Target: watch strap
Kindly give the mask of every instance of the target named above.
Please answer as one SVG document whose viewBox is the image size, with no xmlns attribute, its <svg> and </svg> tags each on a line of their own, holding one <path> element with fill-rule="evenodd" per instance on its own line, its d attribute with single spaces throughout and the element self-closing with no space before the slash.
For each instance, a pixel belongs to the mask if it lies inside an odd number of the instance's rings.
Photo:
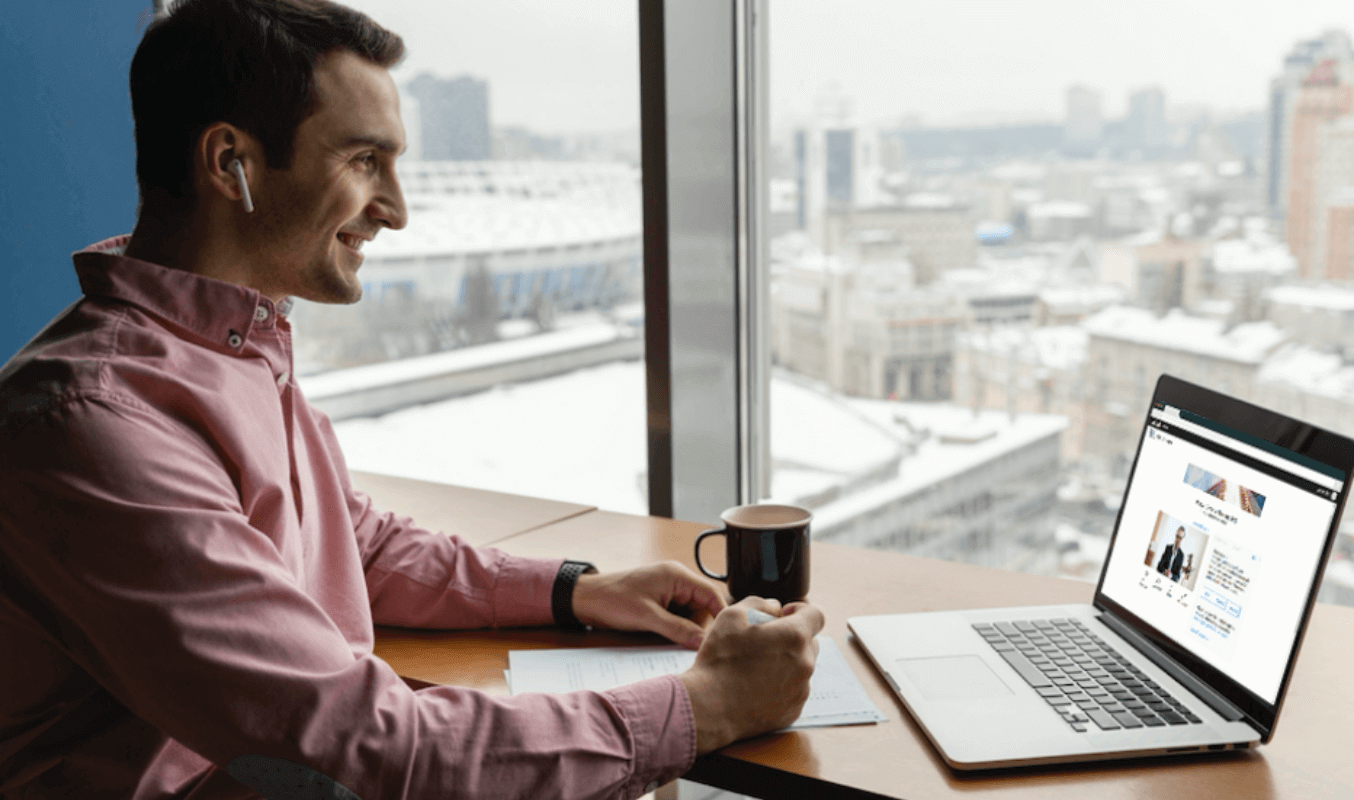
<svg viewBox="0 0 1354 800">
<path fill-rule="evenodd" d="M 567 630 L 584 631 L 588 629 L 574 614 L 572 603 L 575 586 L 578 579 L 583 574 L 596 571 L 596 566 L 588 562 L 567 560 L 561 564 L 553 583 L 551 597 L 551 610 L 556 625 Z"/>
</svg>

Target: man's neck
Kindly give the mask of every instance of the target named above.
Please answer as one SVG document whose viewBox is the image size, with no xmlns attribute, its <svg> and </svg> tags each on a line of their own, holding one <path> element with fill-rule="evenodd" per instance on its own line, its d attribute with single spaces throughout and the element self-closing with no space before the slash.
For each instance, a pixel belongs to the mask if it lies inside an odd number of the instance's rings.
<svg viewBox="0 0 1354 800">
<path fill-rule="evenodd" d="M 204 232 L 212 229 L 214 224 L 199 217 L 183 218 L 152 214 L 142 211 L 124 254 L 128 257 L 242 286 L 251 286 L 251 281 L 239 270 L 245 259 L 238 257 L 236 248 L 223 236 L 208 237 Z"/>
<path fill-rule="evenodd" d="M 188 253 L 187 238 L 187 225 L 166 225 L 143 214 L 139 219 L 133 231 L 125 252 L 126 256 L 169 268 L 195 272 L 191 265 L 194 260 Z"/>
</svg>

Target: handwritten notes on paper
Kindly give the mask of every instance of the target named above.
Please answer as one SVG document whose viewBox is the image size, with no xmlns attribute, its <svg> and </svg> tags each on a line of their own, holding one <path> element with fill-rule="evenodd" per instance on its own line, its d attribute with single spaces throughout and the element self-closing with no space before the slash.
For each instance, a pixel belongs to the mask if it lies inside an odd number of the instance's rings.
<svg viewBox="0 0 1354 800">
<path fill-rule="evenodd" d="M 651 647 L 597 648 L 511 651 L 509 655 L 509 685 L 512 693 L 543 692 L 557 693 L 581 690 L 603 690 L 657 676 L 680 673 L 690 667 L 695 657 L 694 651 L 672 646 Z M 865 691 L 831 638 L 820 634 L 818 659 L 810 684 L 810 696 L 799 718 L 789 729 L 871 723 L 888 719 L 869 699 Z"/>
</svg>

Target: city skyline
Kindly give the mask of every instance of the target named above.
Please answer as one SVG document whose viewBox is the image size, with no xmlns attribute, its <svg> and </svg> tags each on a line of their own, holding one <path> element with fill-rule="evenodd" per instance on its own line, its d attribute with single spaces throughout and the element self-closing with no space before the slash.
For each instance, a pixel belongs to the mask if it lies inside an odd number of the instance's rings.
<svg viewBox="0 0 1354 800">
<path fill-rule="evenodd" d="M 815 98 L 834 87 L 851 99 L 860 122 L 889 122 L 915 116 L 932 126 L 1063 120 L 1065 92 L 1074 83 L 1101 91 L 1105 119 L 1122 118 L 1130 93 L 1151 86 L 1161 86 L 1171 109 L 1203 105 L 1221 113 L 1264 109 L 1266 88 L 1293 43 L 1333 27 L 1354 30 L 1354 10 L 1345 0 L 1302 0 L 1294 2 L 1183 0 L 1148 2 L 1037 0 L 1012 3 L 976 0 L 925 6 L 876 0 L 799 0 L 770 3 L 771 108 L 774 118 L 809 114 Z M 402 84 L 425 70 L 445 79 L 467 74 L 489 81 L 492 124 L 555 134 L 610 132 L 639 128 L 637 5 L 629 0 L 578 0 L 567 5 L 511 0 L 491 4 L 418 0 L 351 0 L 352 5 L 404 36 L 409 56 L 393 73 Z"/>
<path fill-rule="evenodd" d="M 1066 91 L 1075 84 L 1101 92 L 1105 119 L 1123 118 L 1130 93 L 1156 85 L 1164 90 L 1169 106 L 1206 106 L 1221 112 L 1264 109 L 1268 84 L 1293 44 L 1335 26 L 1347 30 L 1354 26 L 1354 6 L 1329 0 L 1284 3 L 1188 0 L 1134 2 L 1055 0 L 1026 0 L 1016 3 L 971 0 L 942 4 L 896 4 L 878 0 L 801 0 L 771 5 L 771 89 L 773 113 L 804 113 L 820 89 L 834 83 L 855 100 L 857 118 L 864 122 L 882 122 L 916 113 L 929 125 L 1064 119 Z"/>
<path fill-rule="evenodd" d="M 767 359 L 777 378 L 767 400 L 773 433 L 805 430 L 781 413 L 800 388 L 826 403 L 880 412 L 867 434 L 889 452 L 848 466 L 773 448 L 772 496 L 808 507 L 841 542 L 997 566 L 1087 576 L 1103 557 L 1119 494 L 1155 377 L 1164 372 L 1343 431 L 1354 421 L 1354 290 L 1347 284 L 1354 272 L 1354 54 L 1346 36 L 1325 37 L 1329 24 L 1290 14 L 1256 40 L 1267 20 L 1205 26 L 1217 2 L 1176 2 L 1171 31 L 1159 31 L 1167 5 L 1149 2 L 1130 13 L 1118 2 L 1031 0 L 1014 6 L 985 4 L 987 29 L 965 28 L 950 12 L 854 2 L 839 15 L 850 25 L 867 16 L 896 41 L 891 52 L 870 37 L 855 37 L 863 59 L 834 59 L 831 44 L 843 35 L 822 24 L 797 59 L 786 57 L 788 34 L 822 19 L 825 6 L 806 0 L 771 5 L 782 14 L 771 61 L 774 92 L 802 69 L 826 81 L 888 54 L 864 83 L 889 90 L 890 109 L 905 109 L 909 91 L 931 92 L 923 129 L 911 129 L 900 116 L 872 120 L 869 92 L 843 79 L 834 104 L 858 106 L 773 138 L 772 207 L 768 219 Z M 613 176 L 636 191 L 634 165 L 532 163 L 500 156 L 499 164 L 444 165 L 456 192 L 428 179 L 431 164 L 407 164 L 403 183 L 424 195 L 424 226 L 440 226 L 442 245 L 412 226 L 408 250 L 372 250 L 366 268 L 373 290 L 366 332 L 346 323 L 343 335 L 382 347 L 346 351 L 344 364 L 426 355 L 439 366 L 473 346 L 471 312 L 502 345 L 542 347 L 561 330 L 613 335 L 643 317 L 637 302 L 620 317 L 592 288 L 602 277 L 632 274 L 642 258 L 635 235 L 624 253 L 602 254 L 603 234 L 581 244 L 565 224 L 508 226 L 500 220 L 566 219 L 549 184 L 526 190 L 521 177 L 555 167 L 582 171 L 557 186 L 590 187 L 600 166 L 624 167 Z M 623 470 L 605 476 L 545 457 L 488 475 L 473 458 L 432 464 L 418 476 L 538 494 L 562 487 L 599 505 L 643 509 L 645 480 L 641 425 L 622 437 L 608 418 L 594 432 L 569 426 Z M 474 439 L 479 430 L 495 431 L 483 441 L 498 452 L 515 422 L 475 423 L 460 433 L 426 434 L 444 421 L 464 424 L 474 404 L 499 407 L 522 398 L 514 389 L 403 415 L 402 433 L 352 421 L 354 462 L 374 471 L 405 469 L 416 443 Z M 950 130 L 937 109 L 989 102 L 985 121 L 1036 113 L 985 98 L 1017 90 L 1048 105 L 1036 126 Z M 497 154 L 505 127 L 551 128 L 502 111 L 511 96 L 488 69 L 439 70 L 413 59 L 403 74 L 469 75 L 491 88 Z M 942 503 L 912 479 L 945 468 L 958 453 L 980 453 L 982 478 L 951 483 Z M 937 46 L 908 52 L 889 16 L 900 14 L 972 34 L 960 44 L 931 30 Z M 562 415 L 572 420 L 617 394 L 590 369 L 570 372 L 586 402 Z M 1041 36 L 1048 45 L 994 79 L 1005 55 L 991 52 L 992 31 L 1025 47 Z M 1012 429 L 1043 419 L 1055 427 L 1010 449 L 995 449 L 997 420 Z M 577 42 L 562 34 L 542 53 L 516 57 L 529 89 L 532 64 L 560 59 Z M 535 399 L 507 416 L 556 419 L 558 402 Z M 1193 115 L 1183 77 L 1209 89 L 1210 115 Z M 605 218 L 604 193 L 579 194 L 566 204 Z M 1354 581 L 1348 570 L 1322 597 L 1354 603 Z M 813 429 L 840 440 L 843 428 L 815 411 Z M 1127 40 L 1141 55 L 1127 59 L 1123 47 L 1085 48 L 1114 36 Z M 931 410 L 964 423 L 937 429 L 920 415 Z M 339 354 L 335 339 L 316 338 L 315 354 Z M 1345 536 L 1337 560 L 1354 555 L 1354 537 Z M 628 230 L 643 227 L 632 194 Z M 793 101 L 813 106 L 815 92 L 794 90 Z M 1298 3 L 1313 18 L 1330 3 Z M 1171 51 L 1154 60 L 1144 40 Z M 483 224 L 465 215 L 472 205 L 484 209 Z M 1057 26 L 1033 12 L 1062 13 Z M 574 81 L 566 64 L 552 78 Z M 446 213 L 430 215 L 434 196 Z"/>
</svg>

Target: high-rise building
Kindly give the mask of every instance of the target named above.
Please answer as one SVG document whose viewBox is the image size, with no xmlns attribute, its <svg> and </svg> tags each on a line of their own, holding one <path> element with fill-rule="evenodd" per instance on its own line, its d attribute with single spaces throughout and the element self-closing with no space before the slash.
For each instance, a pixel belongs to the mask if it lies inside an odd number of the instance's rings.
<svg viewBox="0 0 1354 800">
<path fill-rule="evenodd" d="M 1326 227 L 1324 257 L 1324 279 L 1346 282 L 1354 280 L 1354 188 L 1347 187 L 1332 194 L 1326 207 L 1325 222 Z"/>
<path fill-rule="evenodd" d="M 1298 265 L 1300 277 L 1318 277 L 1321 271 L 1323 254 L 1319 248 L 1327 192 L 1321 172 L 1323 165 L 1322 143 L 1329 145 L 1338 138 L 1325 135 L 1330 124 L 1354 113 L 1354 58 L 1343 62 L 1335 58 L 1328 58 L 1319 62 L 1308 72 L 1296 92 L 1287 129 L 1286 187 L 1284 220 L 1285 240 Z"/>
<path fill-rule="evenodd" d="M 793 141 L 795 180 L 798 191 L 797 223 L 820 246 L 828 246 L 826 224 L 828 214 L 849 212 L 853 209 L 870 208 L 889 203 L 893 199 L 883 188 L 884 167 L 883 158 L 894 155 L 878 128 L 849 124 L 832 127 L 810 125 L 795 131 Z"/>
<path fill-rule="evenodd" d="M 488 160 L 494 155 L 490 125 L 487 81 L 466 75 L 445 80 L 423 72 L 406 85 L 406 92 L 418 102 L 422 160 L 439 161 Z"/>
<path fill-rule="evenodd" d="M 800 230 L 806 230 L 809 225 L 810 212 L 809 207 L 811 173 L 809 158 L 810 135 L 807 130 L 802 129 L 794 131 L 792 140 L 796 207 L 795 212 L 795 227 Z"/>
<path fill-rule="evenodd" d="M 1314 186 L 1315 210 L 1311 219 L 1313 254 L 1311 268 L 1304 274 L 1310 277 L 1331 280 L 1346 280 L 1354 277 L 1351 271 L 1349 245 L 1351 203 L 1354 199 L 1354 115 L 1347 115 L 1321 126 L 1318 135 L 1318 154 Z"/>
<path fill-rule="evenodd" d="M 1085 86 L 1075 85 L 1068 88 L 1066 96 L 1066 114 L 1064 126 L 1064 147 L 1072 155 L 1092 155 L 1100 144 L 1103 135 L 1102 96 L 1098 90 Z"/>
<path fill-rule="evenodd" d="M 1160 87 L 1154 86 L 1131 93 L 1128 99 L 1128 112 L 1125 122 L 1125 136 L 1130 147 L 1140 149 L 1148 153 L 1158 153 L 1169 144 L 1169 130 L 1167 126 L 1165 93 Z"/>
<path fill-rule="evenodd" d="M 855 258 L 827 257 L 810 250 L 788 251 L 778 254 L 772 271 L 771 350 L 775 364 L 851 396 L 935 401 L 950 397 L 955 334 L 964 320 L 963 303 L 957 295 L 944 289 L 914 287 L 911 265 L 905 261 L 862 262 Z"/>
<path fill-rule="evenodd" d="M 1317 63 L 1333 58 L 1337 63 L 1354 61 L 1354 46 L 1347 32 L 1332 29 L 1321 36 L 1296 42 L 1285 58 L 1280 73 L 1271 80 L 1268 109 L 1265 129 L 1264 200 L 1273 218 L 1281 220 L 1285 215 L 1288 192 L 1288 166 L 1291 144 L 1291 124 L 1294 107 L 1303 84 Z"/>
<path fill-rule="evenodd" d="M 900 203 L 863 205 L 852 208 L 830 209 L 823 215 L 821 245 L 826 252 L 837 254 L 859 247 L 860 242 L 873 239 L 891 242 L 914 266 L 916 284 L 929 285 L 947 271 L 974 268 L 977 258 L 972 207 L 947 195 L 915 194 L 907 197 Z"/>
<path fill-rule="evenodd" d="M 851 129 L 836 129 L 823 131 L 824 141 L 826 177 L 825 185 L 828 202 L 835 207 L 851 207 L 854 197 L 854 172 L 856 131 Z"/>
<path fill-rule="evenodd" d="M 1089 334 L 1083 395 L 1086 400 L 1084 455 L 1110 468 L 1112 474 L 1124 475 L 1132 461 L 1132 452 L 1141 433 L 1141 421 L 1148 408 L 1158 374 L 1171 373 L 1217 391 L 1250 400 L 1257 370 L 1289 335 L 1269 321 L 1232 325 L 1224 320 L 1191 316 L 1178 309 L 1161 316 L 1149 309 L 1119 306 L 1108 308 L 1085 320 L 1081 327 Z"/>
</svg>

